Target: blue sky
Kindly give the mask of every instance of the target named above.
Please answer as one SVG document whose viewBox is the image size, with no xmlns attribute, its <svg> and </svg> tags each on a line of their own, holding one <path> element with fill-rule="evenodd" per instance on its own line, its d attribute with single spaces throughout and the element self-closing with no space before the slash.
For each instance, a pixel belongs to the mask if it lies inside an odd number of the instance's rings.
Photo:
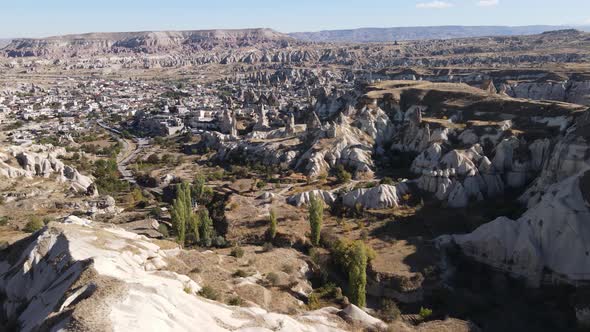
<svg viewBox="0 0 590 332">
<path fill-rule="evenodd" d="M 214 0 L 210 1 L 196 0 L 0 0 L 0 37 L 37 37 L 72 33 L 118 31 L 208 29 L 219 28 L 270 27 L 282 32 L 307 31 L 364 27 L 421 26 L 434 25 L 532 25 L 536 24 L 569 25 L 590 24 L 590 0 L 367 0 Z"/>
</svg>

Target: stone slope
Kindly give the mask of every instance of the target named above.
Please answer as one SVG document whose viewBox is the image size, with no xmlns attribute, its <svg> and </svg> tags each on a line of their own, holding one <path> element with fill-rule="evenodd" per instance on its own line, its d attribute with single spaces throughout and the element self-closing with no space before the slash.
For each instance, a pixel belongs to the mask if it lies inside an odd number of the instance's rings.
<svg viewBox="0 0 590 332">
<path fill-rule="evenodd" d="M 42 56 L 64 54 L 93 54 L 116 53 L 131 51 L 143 53 L 153 53 L 161 51 L 178 51 L 192 49 L 205 49 L 215 46 L 235 47 L 242 46 L 247 46 L 254 43 L 293 41 L 290 37 L 270 29 L 248 29 L 220 30 L 166 31 L 126 32 L 108 33 L 92 33 L 76 35 L 70 35 L 33 39 L 14 39 L 3 49 L 10 56 Z"/>
<path fill-rule="evenodd" d="M 64 149 L 44 146 L 32 146 L 27 148 L 23 148 L 18 146 L 12 146 L 0 151 L 0 176 L 8 178 L 13 178 L 24 177 L 31 178 L 36 176 L 47 178 L 51 176 L 55 176 L 57 181 L 70 183 L 70 188 L 73 192 L 86 193 L 92 195 L 96 195 L 96 189 L 91 178 L 87 176 L 80 174 L 78 170 L 73 167 L 66 165 L 58 158 L 66 153 Z"/>
<path fill-rule="evenodd" d="M 53 223 L 33 236 L 15 244 L 0 255 L 0 292 L 3 298 L 2 323 L 9 323 L 23 331 L 45 330 L 76 331 L 84 330 L 105 331 L 194 331 L 196 327 L 205 331 L 339 331 L 346 328 L 344 321 L 337 315 L 339 309 L 327 308 L 294 316 L 277 314 L 255 307 L 232 307 L 196 296 L 201 287 L 187 276 L 167 271 L 171 259 L 179 250 L 163 250 L 157 245 L 144 237 L 117 228 L 103 228 L 80 218 L 68 218 L 65 224 Z M 382 323 L 374 318 L 361 323 L 367 327 Z"/>
<path fill-rule="evenodd" d="M 524 277 L 532 284 L 538 285 L 544 282 L 563 282 L 578 285 L 587 283 L 590 278 L 590 191 L 590 147 L 587 129 L 590 122 L 590 113 L 586 113 L 577 118 L 573 125 L 553 144 L 541 144 L 543 148 L 531 145 L 531 151 L 542 151 L 539 158 L 543 161 L 533 162 L 540 170 L 539 174 L 521 196 L 519 200 L 529 208 L 518 220 L 501 217 L 480 227 L 470 234 L 445 236 L 440 239 L 441 243 L 456 242 L 466 254 L 477 260 L 513 274 Z"/>
<path fill-rule="evenodd" d="M 439 239 L 442 243 L 451 241 L 459 245 L 466 254 L 474 259 L 527 279 L 532 285 L 538 285 L 543 282 L 564 282 L 576 285 L 587 283 L 590 278 L 590 202 L 588 198 L 590 169 L 548 187 L 540 202 L 534 205 L 517 220 L 501 217 L 480 227 L 470 234 L 446 236 Z"/>
</svg>

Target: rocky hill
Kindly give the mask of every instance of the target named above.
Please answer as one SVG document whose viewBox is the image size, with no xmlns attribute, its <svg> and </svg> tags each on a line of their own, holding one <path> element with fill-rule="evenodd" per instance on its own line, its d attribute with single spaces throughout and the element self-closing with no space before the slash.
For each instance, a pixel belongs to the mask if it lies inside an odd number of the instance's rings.
<svg viewBox="0 0 590 332">
<path fill-rule="evenodd" d="M 563 26 L 535 25 L 537 26 L 519 26 L 515 27 L 505 26 L 442 26 L 420 27 L 365 28 L 342 30 L 329 30 L 313 32 L 299 32 L 291 33 L 290 36 L 304 41 L 323 42 L 351 42 L 355 43 L 372 42 L 389 42 L 409 40 L 445 39 L 490 36 L 511 36 L 537 34 L 548 31 L 560 30 L 566 28 Z M 590 27 L 576 27 L 585 31 L 590 31 Z"/>
<path fill-rule="evenodd" d="M 0 289 L 6 302 L 2 313 L 10 326 L 0 326 L 4 331 L 18 325 L 22 331 L 56 330 L 115 331 L 163 330 L 190 331 L 196 326 L 213 331 L 238 330 L 269 330 L 281 325 L 285 331 L 340 331 L 344 322 L 333 312 L 324 311 L 296 318 L 267 312 L 258 308 L 243 308 L 225 305 L 196 296 L 202 287 L 188 277 L 169 271 L 175 256 L 179 254 L 179 249 L 164 250 L 146 238 L 120 229 L 95 227 L 87 220 L 71 217 L 62 224 L 55 224 L 16 244 L 1 259 L 0 268 L 3 278 L 0 282 Z"/>
<path fill-rule="evenodd" d="M 98 33 L 58 36 L 35 39 L 14 39 L 4 49 L 7 55 L 16 57 L 25 56 L 37 56 L 69 53 L 75 55 L 88 54 L 137 52 L 142 53 L 171 52 L 185 50 L 195 50 L 210 49 L 217 46 L 230 47 L 240 47 L 258 44 L 295 41 L 290 37 L 270 29 L 258 29 L 212 30 L 180 31 L 155 31 L 133 32 Z"/>
<path fill-rule="evenodd" d="M 295 315 L 288 315 L 270 312 L 251 303 L 246 306 L 227 305 L 199 295 L 204 287 L 185 275 L 174 272 L 183 264 L 181 260 L 186 251 L 179 248 L 172 248 L 163 241 L 157 241 L 107 225 L 96 224 L 86 219 L 70 216 L 61 223 L 51 223 L 31 236 L 16 242 L 0 253 L 0 290 L 4 304 L 1 312 L 0 331 L 14 331 L 18 326 L 21 331 L 191 331 L 199 330 L 220 331 L 313 331 L 332 332 L 358 330 L 385 330 L 386 324 L 353 305 L 348 305 L 343 309 L 328 307 Z M 394 324 L 397 331 L 442 331 L 450 328 L 454 331 L 479 331 L 471 323 L 448 319 L 444 321 L 433 321 L 414 327 L 399 321 Z M 251 284 L 251 279 L 242 278 L 242 285 Z"/>
</svg>

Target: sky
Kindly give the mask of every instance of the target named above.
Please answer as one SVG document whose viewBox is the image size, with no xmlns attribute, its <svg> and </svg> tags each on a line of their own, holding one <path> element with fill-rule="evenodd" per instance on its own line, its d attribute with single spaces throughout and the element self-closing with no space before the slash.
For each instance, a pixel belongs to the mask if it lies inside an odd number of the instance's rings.
<svg viewBox="0 0 590 332">
<path fill-rule="evenodd" d="M 265 27 L 284 32 L 311 31 L 368 27 L 426 26 L 449 25 L 590 25 L 590 0 L 366 0 L 200 0 L 0 0 L 0 38 L 41 37 L 73 33 L 158 30 L 195 30 L 200 29 Z"/>
</svg>

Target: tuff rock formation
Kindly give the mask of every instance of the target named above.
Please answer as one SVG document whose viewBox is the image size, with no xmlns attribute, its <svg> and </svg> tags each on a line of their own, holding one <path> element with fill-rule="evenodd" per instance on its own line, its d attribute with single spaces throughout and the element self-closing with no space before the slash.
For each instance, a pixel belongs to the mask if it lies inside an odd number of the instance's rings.
<svg viewBox="0 0 590 332">
<path fill-rule="evenodd" d="M 4 295 L 3 315 L 22 331 L 35 331 L 41 329 L 67 331 L 92 330 L 136 331 L 157 330 L 192 331 L 197 327 L 213 331 L 277 330 L 282 331 L 340 331 L 347 325 L 339 316 L 355 321 L 366 328 L 383 327 L 383 323 L 352 306 L 343 311 L 329 307 L 295 316 L 290 316 L 272 313 L 257 307 L 233 307 L 197 296 L 201 286 L 186 276 L 168 270 L 175 261 L 174 256 L 179 254 L 179 249 L 164 250 L 146 238 L 117 228 L 103 228 L 87 220 L 73 216 L 66 218 L 65 224 L 52 223 L 42 230 L 10 247 L 0 255 L 0 290 Z"/>
<path fill-rule="evenodd" d="M 48 178 L 55 175 L 57 180 L 61 182 L 68 182 L 72 191 L 82 193 L 87 193 L 91 195 L 96 195 L 96 189 L 93 185 L 93 180 L 89 177 L 81 174 L 74 168 L 64 164 L 57 158 L 66 153 L 61 149 L 54 149 L 47 151 L 43 151 L 35 152 L 17 147 L 13 147 L 6 151 L 10 154 L 0 153 L 0 175 L 10 178 L 24 177 L 31 178 L 36 176 Z M 42 147 L 31 147 L 32 151 L 42 149 Z"/>
</svg>

